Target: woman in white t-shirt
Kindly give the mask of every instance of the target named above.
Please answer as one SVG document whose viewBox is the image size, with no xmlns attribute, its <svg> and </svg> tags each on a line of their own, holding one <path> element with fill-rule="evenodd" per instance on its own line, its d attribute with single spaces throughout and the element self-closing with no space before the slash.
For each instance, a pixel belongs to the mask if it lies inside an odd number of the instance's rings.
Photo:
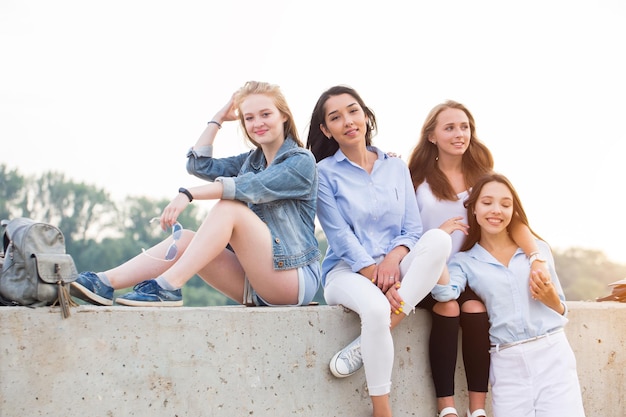
<svg viewBox="0 0 626 417">
<path fill-rule="evenodd" d="M 488 148 L 477 138 L 474 117 L 464 105 L 450 100 L 435 106 L 428 115 L 423 125 L 420 138 L 410 156 L 408 163 L 415 189 L 419 209 L 425 231 L 438 228 L 451 234 L 452 242 L 451 256 L 458 252 L 468 232 L 468 224 L 464 202 L 470 189 L 482 175 L 493 170 L 493 157 Z M 431 370 L 437 398 L 437 409 L 440 417 L 459 415 L 455 408 L 454 393 L 454 377 L 456 366 L 459 327 L 462 328 L 462 350 L 468 387 L 469 408 L 466 414 L 470 417 L 486 416 L 484 409 L 488 388 L 489 366 L 489 322 L 484 304 L 468 286 L 456 301 L 438 302 L 430 295 L 423 299 L 417 306 L 431 311 L 432 322 L 429 346 Z M 511 227 L 512 237 L 529 257 L 539 250 L 534 237 L 526 225 L 514 218 Z M 533 271 L 539 269 L 548 277 L 549 273 L 543 263 L 537 261 L 532 264 Z"/>
</svg>

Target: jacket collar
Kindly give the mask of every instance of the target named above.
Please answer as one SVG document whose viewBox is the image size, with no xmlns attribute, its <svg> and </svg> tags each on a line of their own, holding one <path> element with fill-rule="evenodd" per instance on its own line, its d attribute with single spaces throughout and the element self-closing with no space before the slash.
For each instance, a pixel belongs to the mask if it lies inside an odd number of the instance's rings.
<svg viewBox="0 0 626 417">
<path fill-rule="evenodd" d="M 266 165 L 266 159 L 264 154 L 261 148 L 257 147 L 254 151 L 250 159 L 250 166 L 254 169 L 258 171 L 264 169 Z M 293 149 L 298 147 L 298 146 L 291 136 L 285 138 L 283 143 L 279 149 L 274 159 L 276 160 L 286 153 Z"/>
</svg>

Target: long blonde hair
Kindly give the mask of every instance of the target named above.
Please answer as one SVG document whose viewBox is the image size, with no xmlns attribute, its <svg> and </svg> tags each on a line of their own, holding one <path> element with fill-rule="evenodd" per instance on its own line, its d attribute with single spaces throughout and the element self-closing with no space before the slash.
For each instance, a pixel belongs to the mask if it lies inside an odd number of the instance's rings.
<svg viewBox="0 0 626 417">
<path fill-rule="evenodd" d="M 234 105 L 238 110 L 240 122 L 248 140 L 256 146 L 261 146 L 252 139 L 245 128 L 245 122 L 243 114 L 240 108 L 241 104 L 249 95 L 262 94 L 271 98 L 274 104 L 281 114 L 287 117 L 283 125 L 285 137 L 290 137 L 296 142 L 298 146 L 303 147 L 295 123 L 293 116 L 285 98 L 278 85 L 271 84 L 266 82 L 252 81 L 248 81 L 234 94 Z"/>
</svg>

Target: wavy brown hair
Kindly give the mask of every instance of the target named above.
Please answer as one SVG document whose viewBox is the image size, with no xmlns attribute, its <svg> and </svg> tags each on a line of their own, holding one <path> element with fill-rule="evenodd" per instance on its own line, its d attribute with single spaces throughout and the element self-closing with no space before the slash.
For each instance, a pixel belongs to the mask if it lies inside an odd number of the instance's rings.
<svg viewBox="0 0 626 417">
<path fill-rule="evenodd" d="M 459 109 L 467 115 L 469 121 L 471 134 L 468 148 L 462 156 L 462 169 L 466 187 L 470 189 L 481 175 L 491 171 L 494 165 L 493 157 L 490 151 L 477 137 L 475 121 L 472 115 L 464 105 L 452 100 L 448 100 L 434 107 L 427 116 L 421 131 L 420 139 L 412 151 L 408 162 L 408 166 L 411 174 L 413 185 L 415 189 L 424 181 L 428 182 L 434 195 L 441 200 L 457 201 L 458 197 L 446 176 L 439 168 L 437 163 L 438 153 L 438 147 L 429 141 L 429 137 L 434 131 L 437 125 L 439 113 L 447 109 Z"/>
<path fill-rule="evenodd" d="M 270 97 L 280 113 L 287 117 L 283 125 L 285 137 L 291 137 L 301 148 L 303 145 L 298 134 L 293 116 L 285 98 L 279 86 L 265 82 L 253 81 L 248 81 L 234 94 L 234 105 L 238 110 L 240 123 L 249 141 L 257 147 L 261 146 L 253 140 L 248 133 L 245 127 L 245 123 L 244 116 L 240 108 L 241 104 L 249 95 L 262 94 Z"/>
<path fill-rule="evenodd" d="M 459 251 L 466 251 L 472 248 L 475 244 L 479 242 L 481 238 L 481 228 L 476 219 L 475 212 L 475 208 L 483 187 L 487 184 L 493 182 L 497 182 L 505 185 L 510 190 L 513 200 L 513 213 L 510 224 L 506 226 L 510 235 L 510 228 L 513 221 L 520 222 L 528 227 L 529 231 L 537 238 L 543 240 L 538 234 L 533 231 L 529 224 L 529 222 L 519 196 L 512 184 L 504 175 L 493 172 L 480 176 L 473 186 L 468 198 L 464 203 L 467 210 L 467 215 L 469 227 L 468 233 Z"/>
</svg>

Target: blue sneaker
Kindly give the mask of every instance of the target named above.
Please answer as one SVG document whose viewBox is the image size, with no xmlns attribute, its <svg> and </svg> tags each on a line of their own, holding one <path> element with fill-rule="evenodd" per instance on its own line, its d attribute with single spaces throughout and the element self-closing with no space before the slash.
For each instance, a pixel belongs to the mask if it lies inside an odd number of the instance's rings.
<svg viewBox="0 0 626 417">
<path fill-rule="evenodd" d="M 151 280 L 147 280 L 135 285 L 132 292 L 127 293 L 120 297 L 116 298 L 116 303 L 128 306 L 164 306 L 168 307 L 183 306 L 182 292 L 180 288 L 172 291 L 161 288 L 154 279 Z"/>
<path fill-rule="evenodd" d="M 70 291 L 71 295 L 92 304 L 107 306 L 111 306 L 113 303 L 113 298 L 114 288 L 104 284 L 94 272 L 81 272 L 75 281 L 71 283 Z"/>
<path fill-rule="evenodd" d="M 334 355 L 329 364 L 331 372 L 336 378 L 344 378 L 352 375 L 358 371 L 363 365 L 361 353 L 361 338 L 359 337 Z"/>
</svg>

